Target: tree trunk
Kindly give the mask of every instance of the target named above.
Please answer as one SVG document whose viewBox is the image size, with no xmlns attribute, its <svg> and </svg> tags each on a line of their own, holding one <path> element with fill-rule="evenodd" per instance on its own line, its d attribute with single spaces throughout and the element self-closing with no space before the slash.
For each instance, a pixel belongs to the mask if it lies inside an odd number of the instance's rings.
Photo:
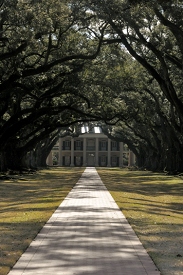
<svg viewBox="0 0 183 275">
<path fill-rule="evenodd" d="M 14 148 L 12 147 L 14 146 L 8 146 L 4 152 L 3 151 L 2 158 L 1 167 L 3 171 L 12 170 L 16 170 L 21 171 L 24 166 L 23 159 L 23 155 Z"/>
</svg>

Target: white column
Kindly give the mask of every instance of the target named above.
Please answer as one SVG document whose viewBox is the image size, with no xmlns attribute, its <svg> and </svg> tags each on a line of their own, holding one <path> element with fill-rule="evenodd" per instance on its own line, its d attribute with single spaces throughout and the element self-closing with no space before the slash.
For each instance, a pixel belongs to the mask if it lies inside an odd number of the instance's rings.
<svg viewBox="0 0 183 275">
<path fill-rule="evenodd" d="M 51 150 L 47 158 L 47 163 L 49 166 L 53 166 L 53 161 L 52 156 L 53 158 L 52 152 Z"/>
<path fill-rule="evenodd" d="M 111 167 L 111 141 L 108 137 L 108 161 L 107 166 L 110 167 Z"/>
<path fill-rule="evenodd" d="M 129 151 L 129 155 L 128 162 L 128 166 L 134 166 L 135 164 L 135 155 L 130 149 Z"/>
<path fill-rule="evenodd" d="M 63 166 L 63 158 L 62 151 L 62 147 L 63 141 L 62 143 L 62 138 L 59 138 L 59 166 Z"/>
<path fill-rule="evenodd" d="M 86 166 L 86 138 L 83 138 L 83 166 Z"/>
<path fill-rule="evenodd" d="M 71 162 L 70 166 L 73 167 L 74 165 L 74 138 L 71 138 Z"/>
<path fill-rule="evenodd" d="M 123 167 L 123 142 L 120 142 L 119 147 L 120 145 L 120 149 L 119 162 L 119 167 Z"/>
<path fill-rule="evenodd" d="M 99 151 L 99 140 L 97 136 L 95 144 L 95 166 L 98 167 L 99 165 L 99 153 L 98 155 Z"/>
</svg>

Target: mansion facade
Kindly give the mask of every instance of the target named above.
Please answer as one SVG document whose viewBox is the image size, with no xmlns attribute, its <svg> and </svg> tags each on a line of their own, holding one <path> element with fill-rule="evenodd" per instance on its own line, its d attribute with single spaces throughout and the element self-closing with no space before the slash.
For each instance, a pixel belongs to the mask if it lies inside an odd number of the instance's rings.
<svg viewBox="0 0 183 275">
<path fill-rule="evenodd" d="M 76 166 L 107 167 L 116 167 L 131 166 L 135 165 L 135 156 L 128 148 L 123 142 L 118 142 L 110 139 L 102 132 L 100 127 L 94 127 L 90 130 L 86 127 L 82 126 L 81 134 L 77 137 L 65 136 L 67 137 L 60 137 L 59 140 L 50 153 L 47 159 L 47 164 L 51 166 L 53 165 L 62 166 Z"/>
</svg>

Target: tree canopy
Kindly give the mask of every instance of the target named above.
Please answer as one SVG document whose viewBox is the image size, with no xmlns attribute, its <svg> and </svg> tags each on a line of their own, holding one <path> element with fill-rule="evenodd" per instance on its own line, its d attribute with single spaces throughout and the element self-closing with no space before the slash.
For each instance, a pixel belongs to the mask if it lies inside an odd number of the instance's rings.
<svg viewBox="0 0 183 275">
<path fill-rule="evenodd" d="M 36 144 L 50 135 L 58 128 L 69 126 L 77 122 L 90 119 L 100 119 L 100 114 L 96 115 L 92 108 L 89 96 L 84 95 L 81 90 L 82 84 L 79 74 L 84 68 L 86 62 L 95 58 L 99 52 L 101 47 L 105 25 L 98 24 L 95 28 L 95 32 L 88 33 L 89 25 L 92 24 L 93 16 L 86 18 L 82 26 L 82 19 L 74 7 L 71 8 L 68 1 L 3 1 L 1 4 L 1 52 L 0 56 L 1 66 L 0 99 L 1 97 L 0 108 L 1 117 L 0 128 L 0 149 L 3 161 L 3 165 L 9 166 L 20 162 L 15 161 L 18 157 L 20 161 L 23 155 L 32 150 Z"/>
<path fill-rule="evenodd" d="M 110 44 L 120 45 L 122 51 L 126 50 L 136 62 L 135 66 L 130 72 L 135 75 L 139 70 L 139 66 L 143 68 L 135 81 L 129 82 L 135 84 L 129 91 L 125 102 L 130 106 L 128 121 L 121 120 L 122 127 L 116 126 L 117 132 L 113 129 L 113 135 L 122 138 L 127 141 L 130 138 L 129 145 L 139 158 L 139 162 L 143 160 L 143 164 L 149 168 L 166 169 L 169 171 L 182 171 L 182 136 L 183 132 L 182 125 L 183 114 L 182 73 L 182 42 L 183 20 L 182 22 L 183 9 L 181 1 L 140 1 L 104 1 L 87 1 L 86 6 L 91 10 L 103 21 L 108 23 L 107 33 L 103 43 Z"/>
<path fill-rule="evenodd" d="M 183 171 L 183 158 L 181 154 L 183 147 L 183 100 L 182 83 L 183 49 L 183 23 L 182 19 L 183 9 L 181 1 L 156 1 L 104 0 L 100 1 L 44 0 L 40 1 L 32 0 L 1 0 L 0 5 L 0 95 L 0 138 L 1 170 L 30 164 L 27 160 L 28 155 L 45 150 L 44 159 L 58 137 L 58 133 L 63 129 L 67 132 L 71 126 L 84 121 L 99 121 L 105 132 L 111 137 L 125 142 L 136 155 L 138 165 L 153 170 Z"/>
</svg>

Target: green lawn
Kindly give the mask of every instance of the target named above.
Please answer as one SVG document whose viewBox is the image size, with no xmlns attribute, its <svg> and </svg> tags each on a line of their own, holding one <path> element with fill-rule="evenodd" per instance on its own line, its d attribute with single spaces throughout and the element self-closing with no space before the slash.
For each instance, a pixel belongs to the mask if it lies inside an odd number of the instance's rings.
<svg viewBox="0 0 183 275">
<path fill-rule="evenodd" d="M 62 168 L 54 168 L 52 169 L 42 170 L 34 174 L 30 174 L 19 176 L 12 176 L 13 179 L 0 181 L 0 275 L 6 275 L 20 256 L 37 234 L 71 189 L 79 179 L 84 169 L 82 168 L 70 168 L 66 169 Z"/>
<path fill-rule="evenodd" d="M 107 169 L 98 169 L 98 173 L 109 191 L 133 228 L 148 252 L 161 271 L 162 275 L 183 275 L 183 179 L 176 177 L 158 173 L 154 173 L 146 171 L 134 171 L 119 169 L 105 168 Z"/>
<path fill-rule="evenodd" d="M 162 275 L 183 275 L 183 179 L 158 173 L 154 173 L 146 171 L 130 171 L 127 169 L 98 168 L 98 172 L 106 186 L 123 212 L 142 242 L 144 246 L 161 271 Z M 6 275 L 19 257 L 62 201 L 78 180 L 84 170 L 83 168 L 54 168 L 52 169 L 42 170 L 33 175 L 13 176 L 13 179 L 0 181 L 0 275 Z"/>
</svg>

